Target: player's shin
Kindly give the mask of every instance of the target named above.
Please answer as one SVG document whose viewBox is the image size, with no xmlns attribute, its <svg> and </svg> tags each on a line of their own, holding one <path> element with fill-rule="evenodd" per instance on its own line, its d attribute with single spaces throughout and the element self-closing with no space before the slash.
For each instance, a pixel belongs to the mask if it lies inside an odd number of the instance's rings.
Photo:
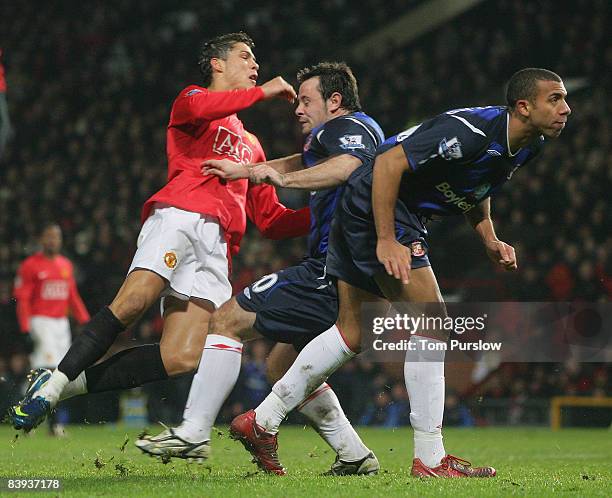
<svg viewBox="0 0 612 498">
<path fill-rule="evenodd" d="M 54 406 L 57 402 L 63 390 L 70 381 L 75 380 L 84 369 L 90 366 L 103 356 L 114 341 L 118 334 L 122 332 L 125 328 L 109 308 L 105 307 L 101 310 L 84 326 L 81 334 L 77 335 L 72 345 L 49 379 L 37 394 L 43 397 Z"/>
<path fill-rule="evenodd" d="M 281 379 L 274 386 L 271 393 L 265 399 L 255 410 L 257 423 L 269 433 L 274 434 L 278 432 L 278 427 L 289 411 L 293 410 L 319 386 L 338 368 L 355 355 L 346 344 L 337 327 L 335 325 L 311 341 L 300 353 L 293 364 Z"/>
<path fill-rule="evenodd" d="M 306 416 L 320 435 L 336 453 L 341 461 L 351 462 L 361 460 L 371 452 L 364 444 L 348 420 L 335 393 L 327 383 L 322 383 L 298 408 L 299 412 Z"/>
<path fill-rule="evenodd" d="M 442 435 L 441 431 L 443 418 L 445 389 L 444 368 L 445 349 L 435 347 L 443 342 L 418 336 L 413 336 L 410 341 L 415 344 L 414 350 L 408 349 L 405 360 L 404 369 L 405 382 L 409 397 L 411 410 L 410 418 L 414 433 L 414 446 L 415 458 L 419 458 L 428 467 L 437 467 L 446 454 L 442 440 Z"/>
<path fill-rule="evenodd" d="M 168 379 L 168 375 L 163 363 L 159 344 L 149 344 L 123 350 L 104 361 L 85 370 L 87 392 L 92 393 L 133 388 L 151 382 Z"/>
<path fill-rule="evenodd" d="M 242 343 L 233 339 L 215 334 L 208 334 L 198 369 L 192 383 L 184 414 L 183 423 L 174 431 L 178 436 L 190 442 L 200 442 L 209 440 L 212 427 L 223 404 L 235 385 L 240 371 L 242 351 Z"/>
</svg>

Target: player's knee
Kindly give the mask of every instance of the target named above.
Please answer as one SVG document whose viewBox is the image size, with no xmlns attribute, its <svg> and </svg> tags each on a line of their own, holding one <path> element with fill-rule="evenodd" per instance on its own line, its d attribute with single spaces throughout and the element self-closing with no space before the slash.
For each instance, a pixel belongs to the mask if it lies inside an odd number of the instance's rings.
<svg viewBox="0 0 612 498">
<path fill-rule="evenodd" d="M 117 297 L 110 306 L 111 310 L 120 321 L 125 324 L 130 324 L 146 311 L 149 305 L 147 297 L 143 294 L 133 290 L 132 292 L 126 293 Z"/>
<path fill-rule="evenodd" d="M 209 326 L 208 333 L 224 336 L 238 341 L 242 341 L 242 331 L 246 329 L 245 325 L 244 312 L 233 299 L 226 303 L 218 310 L 211 315 Z"/>
<path fill-rule="evenodd" d="M 198 349 L 197 350 L 193 348 L 184 352 L 181 359 L 179 366 L 183 373 L 191 372 L 196 370 L 198 366 L 202 354 L 202 350 Z"/>
<path fill-rule="evenodd" d="M 193 349 L 182 350 L 167 354 L 162 353 L 162 357 L 165 369 L 168 376 L 173 376 L 190 373 L 196 370 L 201 356 L 202 350 L 197 351 L 194 347 Z"/>
</svg>

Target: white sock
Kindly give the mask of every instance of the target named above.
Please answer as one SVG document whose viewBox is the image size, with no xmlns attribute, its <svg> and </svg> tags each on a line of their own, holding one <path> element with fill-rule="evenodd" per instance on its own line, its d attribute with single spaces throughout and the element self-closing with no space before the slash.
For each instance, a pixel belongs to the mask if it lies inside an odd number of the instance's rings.
<svg viewBox="0 0 612 498">
<path fill-rule="evenodd" d="M 87 386 L 85 370 L 79 374 L 79 375 L 75 380 L 71 381 L 67 384 L 63 390 L 60 395 L 59 400 L 60 401 L 76 396 L 88 393 Z"/>
<path fill-rule="evenodd" d="M 210 440 L 211 429 L 223 404 L 235 385 L 240 372 L 242 352 L 242 343 L 233 339 L 215 334 L 211 334 L 207 336 L 203 352 L 198 369 L 191 386 L 181 425 L 175 431 L 178 436 L 190 442 L 198 442 Z"/>
<path fill-rule="evenodd" d="M 370 452 L 352 426 L 346 416 L 335 393 L 327 383 L 322 383 L 302 404 L 298 406 L 298 410 L 309 419 L 321 436 L 337 454 L 342 461 L 353 462 L 365 458 Z"/>
<path fill-rule="evenodd" d="M 335 325 L 308 343 L 298 356 L 293 364 L 285 374 L 273 387 L 272 391 L 255 410 L 257 423 L 271 434 L 277 434 L 279 426 L 288 413 L 306 398 L 338 368 L 355 355 L 346 344 L 338 328 Z"/>
<path fill-rule="evenodd" d="M 67 376 L 56 368 L 47 382 L 37 391 L 36 395 L 44 397 L 51 405 L 53 407 L 58 403 L 61 394 L 63 390 L 69 382 L 69 380 Z"/>
<path fill-rule="evenodd" d="M 404 368 L 404 374 L 411 407 L 410 419 L 414 432 L 414 457 L 420 459 L 427 467 L 435 467 L 439 465 L 442 459 L 446 454 L 442 440 L 442 435 L 441 431 L 443 418 L 445 394 L 444 365 L 445 350 L 428 350 L 431 346 L 446 344 L 442 341 L 413 335 L 410 342 L 415 344 L 415 351 L 407 350 Z"/>
</svg>

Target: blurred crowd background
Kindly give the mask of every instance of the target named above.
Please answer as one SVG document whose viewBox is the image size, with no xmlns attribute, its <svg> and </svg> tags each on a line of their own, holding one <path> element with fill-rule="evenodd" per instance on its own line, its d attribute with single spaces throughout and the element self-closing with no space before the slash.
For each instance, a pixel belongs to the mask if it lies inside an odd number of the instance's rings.
<svg viewBox="0 0 612 498">
<path fill-rule="evenodd" d="M 4 408 L 22 387 L 29 363 L 18 342 L 12 287 L 17 265 L 36 248 L 36 235 L 43 222 L 57 220 L 64 231 L 64 253 L 75 263 L 81 295 L 91 313 L 110 301 L 124 278 L 135 248 L 142 203 L 166 181 L 165 134 L 171 102 L 184 86 L 199 82 L 196 62 L 202 40 L 221 33 L 243 29 L 255 39 L 261 82 L 280 74 L 294 84 L 296 70 L 322 60 L 347 60 L 358 78 L 363 109 L 378 120 L 388 136 L 450 108 L 504 103 L 504 82 L 518 69 L 529 66 L 546 67 L 562 75 L 570 92 L 568 102 L 573 112 L 560 139 L 544 148 L 542 157 L 517 174 L 492 203 L 499 237 L 517 247 L 520 271 L 509 275 L 493 269 L 471 229 L 460 219 L 431 224 L 430 256 L 444 295 L 451 300 L 574 301 L 609 302 L 612 295 L 612 224 L 609 197 L 612 187 L 612 131 L 611 126 L 612 44 L 608 33 L 612 7 L 607 0 L 578 0 L 573 2 L 492 0 L 484 2 L 409 44 L 391 43 L 360 53 L 353 50 L 359 40 L 385 26 L 423 1 L 364 0 L 356 6 L 348 0 L 264 2 L 197 2 L 128 1 L 52 1 L 5 4 L 0 17 L 0 45 L 6 76 L 10 129 L 4 129 L 9 140 L 0 160 L 0 299 L 0 408 Z M 611 395 L 610 364 L 504 365 L 466 389 L 449 389 L 445 424 L 547 423 L 547 400 L 558 393 L 591 396 Z M 372 425 L 394 426 L 408 423 L 408 400 L 397 368 L 356 359 L 330 379 L 352 421 Z M 187 377 L 124 394 L 100 395 L 70 402 L 73 421 L 126 419 L 175 421 L 182 411 L 191 378 Z M 305 253 L 305 239 L 272 243 L 250 229 L 235 261 L 233 279 L 235 292 L 259 277 L 294 263 Z M 289 104 L 266 101 L 241 114 L 247 128 L 259 137 L 269 159 L 300 151 L 303 142 Z M 265 377 L 265 358 L 270 345 L 262 341 L 250 345 L 239 384 L 223 410 L 224 420 L 258 403 L 270 389 Z M 117 347 L 158 340 L 161 322 L 154 309 L 138 326 L 126 333 Z M 300 207 L 308 201 L 302 193 L 284 191 L 279 195 L 288 206 Z M 574 415 L 574 423 L 597 420 L 591 412 Z"/>
</svg>

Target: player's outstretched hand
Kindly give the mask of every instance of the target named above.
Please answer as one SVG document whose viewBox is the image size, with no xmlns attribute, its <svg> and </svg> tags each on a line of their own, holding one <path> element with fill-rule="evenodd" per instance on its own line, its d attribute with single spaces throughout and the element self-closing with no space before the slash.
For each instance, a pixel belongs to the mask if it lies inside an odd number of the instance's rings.
<svg viewBox="0 0 612 498">
<path fill-rule="evenodd" d="M 236 163 L 227 159 L 216 160 L 214 159 L 210 159 L 203 162 L 201 166 L 201 171 L 204 176 L 209 175 L 215 175 L 223 179 L 230 180 L 249 178 L 249 168 L 242 164 Z"/>
<path fill-rule="evenodd" d="M 388 274 L 391 275 L 405 284 L 409 283 L 411 263 L 411 254 L 409 249 L 393 239 L 385 240 L 378 239 L 376 252 L 379 262 L 383 264 Z"/>
<path fill-rule="evenodd" d="M 251 168 L 251 175 L 249 178 L 251 182 L 258 184 L 262 183 L 266 183 L 277 186 L 282 187 L 284 186 L 284 176 L 273 168 L 265 164 L 261 164 Z"/>
<path fill-rule="evenodd" d="M 261 88 L 264 91 L 265 99 L 268 99 L 276 97 L 287 100 L 292 103 L 296 101 L 297 95 L 293 87 L 282 78 L 279 76 L 263 84 Z"/>
<path fill-rule="evenodd" d="M 492 261 L 500 266 L 507 271 L 514 271 L 518 269 L 515 251 L 513 247 L 500 240 L 490 240 L 485 242 L 485 246 L 487 254 Z"/>
</svg>

